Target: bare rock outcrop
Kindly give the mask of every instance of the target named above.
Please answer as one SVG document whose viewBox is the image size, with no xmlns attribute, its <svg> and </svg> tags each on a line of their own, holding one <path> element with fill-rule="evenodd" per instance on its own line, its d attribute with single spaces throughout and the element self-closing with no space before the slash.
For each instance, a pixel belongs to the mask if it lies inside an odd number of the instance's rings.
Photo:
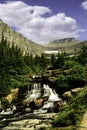
<svg viewBox="0 0 87 130">
<path fill-rule="evenodd" d="M 14 88 L 16 89 L 12 89 L 10 93 L 11 94 L 8 94 L 5 98 L 9 103 L 10 105 L 12 101 L 17 98 L 18 92 L 19 92 L 19 88 Z"/>
<path fill-rule="evenodd" d="M 82 122 L 80 124 L 77 130 L 87 130 L 87 110 L 83 116 Z"/>
</svg>

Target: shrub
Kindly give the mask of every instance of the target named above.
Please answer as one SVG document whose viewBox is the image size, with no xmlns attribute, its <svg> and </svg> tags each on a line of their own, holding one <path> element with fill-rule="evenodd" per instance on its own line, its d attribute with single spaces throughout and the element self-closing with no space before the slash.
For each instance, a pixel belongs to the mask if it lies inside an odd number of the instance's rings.
<svg viewBox="0 0 87 130">
<path fill-rule="evenodd" d="M 4 98 L 6 97 L 2 97 L 1 100 L 2 106 L 5 108 L 7 108 L 9 104 L 9 102 Z"/>
<path fill-rule="evenodd" d="M 64 74 L 62 70 L 62 73 L 57 75 L 57 79 L 56 82 L 58 89 L 62 92 L 67 91 L 75 87 L 81 87 L 85 85 L 86 83 L 85 79 L 87 79 L 87 75 L 86 72 L 85 67 L 78 63 L 79 64 L 75 63 L 77 64 L 73 64 L 73 62 L 69 62 L 71 64 L 67 67 L 65 65 L 65 68 L 68 68 L 70 71 L 68 71 L 67 75 L 65 72 Z M 72 66 L 72 67 L 70 70 L 69 68 Z M 68 61 L 67 64 L 68 65 Z"/>
<path fill-rule="evenodd" d="M 65 62 L 63 68 L 64 69 L 71 69 L 74 65 L 78 65 L 79 63 L 72 60 L 68 60 L 66 61 Z"/>
<path fill-rule="evenodd" d="M 70 101 L 68 105 L 62 109 L 62 110 L 59 115 L 55 117 L 53 122 L 54 126 L 63 126 L 74 125 L 78 125 L 80 123 L 82 116 L 87 109 L 87 100 L 86 102 L 87 96 L 87 87 L 83 87 L 85 88 L 80 92 L 79 92 L 77 96 L 73 96 Z"/>
</svg>

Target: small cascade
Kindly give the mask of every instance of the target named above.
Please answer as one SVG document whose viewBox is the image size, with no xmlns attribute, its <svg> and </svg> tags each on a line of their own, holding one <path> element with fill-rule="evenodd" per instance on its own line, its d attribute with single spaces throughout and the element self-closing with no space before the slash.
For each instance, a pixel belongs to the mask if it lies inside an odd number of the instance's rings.
<svg viewBox="0 0 87 130">
<path fill-rule="evenodd" d="M 50 88 L 49 85 L 46 84 L 36 83 L 35 84 L 29 85 L 25 87 L 26 91 L 25 90 L 24 94 L 22 90 L 23 96 L 23 97 L 16 106 L 13 106 L 13 107 L 6 110 L 3 110 L 0 114 L 12 114 L 16 111 L 18 111 L 18 112 L 23 110 L 23 111 L 31 113 L 32 111 L 34 114 L 41 113 L 54 112 L 56 107 L 57 109 L 58 107 L 58 102 L 59 104 L 62 100 L 53 88 Z M 19 96 L 22 95 L 20 91 Z M 23 89 L 24 91 L 24 88 Z"/>
<path fill-rule="evenodd" d="M 54 101 L 52 102 L 59 101 L 61 100 L 58 95 L 55 91 L 56 90 L 52 90 L 50 87 L 49 90 L 50 92 L 49 101 Z"/>
<path fill-rule="evenodd" d="M 44 96 L 49 96 L 49 97 L 48 101 L 54 101 L 52 102 L 57 101 L 62 100 L 58 97 L 60 96 L 54 91 L 56 90 L 54 90 L 47 85 L 44 84 Z"/>
<path fill-rule="evenodd" d="M 51 109 L 49 108 L 53 109 L 54 107 L 54 103 L 60 101 L 61 101 L 61 97 L 60 99 L 58 95 L 55 91 L 56 90 L 54 90 L 47 85 L 44 85 L 44 91 L 45 93 L 43 94 L 48 94 L 49 97 L 47 102 L 45 102 L 43 107 L 41 108 L 45 110 L 47 109 Z"/>
<path fill-rule="evenodd" d="M 46 113 L 48 110 L 53 111 L 55 105 L 54 104 L 59 102 L 60 100 L 61 102 L 61 99 L 55 91 L 56 90 L 54 90 L 47 85 L 45 84 L 44 83 L 42 88 L 40 87 L 42 86 L 35 84 L 34 85 L 32 88 L 34 90 L 30 90 L 32 91 L 30 95 L 30 100 L 32 101 L 36 99 L 41 98 L 48 97 L 48 100 L 45 101 L 43 105 L 40 109 L 34 110 L 35 115 L 37 113 Z M 43 96 L 41 93 L 41 89 L 43 88 Z"/>
<path fill-rule="evenodd" d="M 28 92 L 26 96 L 27 100 L 32 104 L 34 104 L 32 106 L 35 114 L 36 113 L 45 113 L 49 111 L 53 111 L 52 112 L 54 111 L 55 103 L 57 107 L 58 102 L 61 102 L 62 99 L 61 99 L 54 89 L 50 88 L 49 85 L 43 84 L 43 85 L 39 83 L 38 84 L 34 84 L 30 86 L 28 86 Z M 35 108 L 37 108 L 35 111 L 34 106 L 35 104 Z M 38 107 L 39 106 L 41 107 Z"/>
<path fill-rule="evenodd" d="M 41 95 L 41 89 L 40 84 L 33 84 L 30 89 L 28 85 L 28 94 L 26 96 L 27 99 L 29 99 L 29 101 L 33 101 L 40 97 Z M 29 90 L 30 90 L 30 91 L 29 92 Z"/>
<path fill-rule="evenodd" d="M 49 86 L 44 84 L 43 87 L 44 92 L 43 96 L 50 96 Z"/>
<path fill-rule="evenodd" d="M 16 110 L 16 106 L 13 105 L 11 109 L 10 107 L 5 110 L 4 108 L 0 113 L 0 115 L 9 115 L 13 114 Z"/>
</svg>

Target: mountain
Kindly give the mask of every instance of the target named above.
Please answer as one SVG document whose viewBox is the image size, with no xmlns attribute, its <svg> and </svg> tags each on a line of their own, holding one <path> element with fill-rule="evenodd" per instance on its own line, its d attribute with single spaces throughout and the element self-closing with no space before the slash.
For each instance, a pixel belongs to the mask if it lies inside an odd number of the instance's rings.
<svg viewBox="0 0 87 130">
<path fill-rule="evenodd" d="M 23 53 L 27 52 L 31 53 L 35 55 L 37 55 L 35 54 L 39 55 L 45 50 L 47 49 L 45 47 L 38 44 L 30 40 L 29 40 L 23 36 L 23 35 L 12 30 L 12 28 L 10 27 L 1 20 L 0 21 L 0 40 L 1 42 L 2 34 L 3 34 L 7 41 L 10 45 L 15 44 L 15 47 L 17 45 L 19 47 L 25 52 Z"/>
<path fill-rule="evenodd" d="M 16 47 L 16 45 L 22 49 L 25 54 L 25 52 L 32 53 L 34 55 L 42 55 L 40 54 L 47 50 L 51 50 L 53 51 L 55 50 L 68 53 L 69 54 L 77 54 L 80 50 L 80 49 L 83 45 L 83 44 L 87 45 L 87 41 L 79 41 L 72 37 L 73 38 L 67 38 L 54 40 L 49 42 L 47 45 L 43 46 L 34 42 L 30 40 L 29 40 L 21 34 L 14 31 L 12 31 L 14 30 L 5 23 L 1 20 L 0 21 L 0 40 L 1 42 L 2 34 L 3 34 L 7 41 L 10 45 L 14 44 Z"/>
<path fill-rule="evenodd" d="M 79 53 L 80 49 L 80 48 L 84 45 L 82 44 L 87 45 L 87 41 L 79 41 L 72 37 L 73 38 L 67 38 L 56 40 L 51 41 L 50 43 L 45 46 L 49 48 L 49 50 L 57 50 L 63 52 L 65 52 L 69 54 L 74 54 Z"/>
</svg>

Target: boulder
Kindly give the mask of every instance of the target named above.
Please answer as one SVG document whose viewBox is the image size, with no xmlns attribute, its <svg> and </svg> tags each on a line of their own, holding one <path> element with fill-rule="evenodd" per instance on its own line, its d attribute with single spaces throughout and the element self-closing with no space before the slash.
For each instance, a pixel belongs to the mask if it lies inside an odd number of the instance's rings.
<svg viewBox="0 0 87 130">
<path fill-rule="evenodd" d="M 12 93 L 8 95 L 4 98 L 10 103 L 8 104 L 11 104 L 13 97 Z"/>
<path fill-rule="evenodd" d="M 45 100 L 41 99 L 36 99 L 38 100 L 34 100 L 35 105 L 37 108 L 41 108 L 43 105 L 43 101 Z"/>
<path fill-rule="evenodd" d="M 44 98 L 37 99 L 31 102 L 30 103 L 30 107 L 33 109 L 38 109 L 42 107 L 44 103 L 44 102 L 48 100 L 48 97 L 42 97 Z"/>
<path fill-rule="evenodd" d="M 62 108 L 64 105 L 63 101 L 61 100 L 57 102 L 54 102 L 54 112 L 59 112 Z"/>
<path fill-rule="evenodd" d="M 66 99 L 72 96 L 72 95 L 71 91 L 68 91 L 66 92 L 61 96 L 65 99 Z"/>
<path fill-rule="evenodd" d="M 77 93 L 81 91 L 82 89 L 83 91 L 83 88 L 75 88 L 71 90 L 72 95 L 79 94 Z"/>
<path fill-rule="evenodd" d="M 65 92 L 62 96 L 65 100 L 66 99 L 72 96 L 73 95 L 79 94 L 77 93 L 79 92 L 84 89 L 82 88 L 73 88 L 75 89 L 71 89 L 71 91 L 69 91 Z"/>
<path fill-rule="evenodd" d="M 12 101 L 17 98 L 17 95 L 19 91 L 19 88 L 14 88 L 16 89 L 12 89 L 10 93 L 11 94 L 8 94 L 5 98 L 9 103 L 10 105 Z"/>
<path fill-rule="evenodd" d="M 12 93 L 15 95 L 18 93 L 19 89 L 20 88 L 14 88 L 16 89 L 12 89 L 11 92 Z"/>
</svg>

